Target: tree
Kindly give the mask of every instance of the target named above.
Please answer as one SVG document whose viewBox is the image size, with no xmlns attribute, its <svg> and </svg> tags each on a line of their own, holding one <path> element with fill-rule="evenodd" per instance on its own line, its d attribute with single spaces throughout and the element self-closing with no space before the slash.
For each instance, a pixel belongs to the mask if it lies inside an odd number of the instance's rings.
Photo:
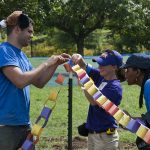
<svg viewBox="0 0 150 150">
<path fill-rule="evenodd" d="M 131 52 L 137 52 L 143 47 L 149 50 L 150 46 L 150 1 L 144 0 L 138 0 L 140 1 L 134 0 L 130 0 L 128 1 L 124 1 L 118 8 L 118 10 L 116 10 L 116 14 L 113 14 L 114 16 L 110 18 L 110 21 L 108 25 L 112 32 L 112 37 L 114 38 L 114 42 L 118 49 L 124 51 L 124 46 Z"/>
<path fill-rule="evenodd" d="M 65 3 L 61 0 L 56 0 L 52 1 L 46 0 L 45 1 L 41 1 L 41 4 L 46 15 L 46 22 L 48 26 L 53 26 L 65 32 L 69 33 L 74 40 L 77 45 L 77 52 L 83 55 L 84 41 L 87 36 L 92 32 L 97 29 L 102 29 L 109 20 L 108 19 L 114 11 L 123 0 L 95 0 L 69 0 Z"/>
<path fill-rule="evenodd" d="M 87 37 L 94 31 L 97 29 L 108 29 L 112 31 L 112 36 L 114 40 L 114 44 L 121 49 L 125 46 L 130 49 L 137 51 L 137 48 L 140 47 L 150 48 L 150 4 L 150 0 L 91 0 L 31 0 L 23 0 L 25 1 L 17 0 L 12 0 L 8 1 L 6 0 L 2 0 L 0 3 L 0 9 L 1 19 L 2 19 L 15 10 L 22 10 L 30 16 L 35 22 L 36 26 L 35 30 L 41 33 L 47 33 L 51 27 L 55 27 L 65 32 L 70 35 L 71 41 L 73 39 L 77 46 L 77 52 L 83 55 L 84 42 Z"/>
</svg>

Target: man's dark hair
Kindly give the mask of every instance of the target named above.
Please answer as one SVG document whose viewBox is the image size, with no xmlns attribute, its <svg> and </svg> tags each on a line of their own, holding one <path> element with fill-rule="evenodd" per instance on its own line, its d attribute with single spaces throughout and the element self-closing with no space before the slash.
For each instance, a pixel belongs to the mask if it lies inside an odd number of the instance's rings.
<svg viewBox="0 0 150 150">
<path fill-rule="evenodd" d="M 23 14 L 20 14 L 17 18 L 17 19 L 16 23 L 12 24 L 10 24 L 10 26 L 8 21 L 7 28 L 7 35 L 9 35 L 11 33 L 15 26 L 19 26 L 20 29 L 23 30 L 28 27 L 29 27 L 30 23 L 31 24 L 33 25 L 34 23 L 32 19 L 25 14 L 21 13 Z"/>
</svg>

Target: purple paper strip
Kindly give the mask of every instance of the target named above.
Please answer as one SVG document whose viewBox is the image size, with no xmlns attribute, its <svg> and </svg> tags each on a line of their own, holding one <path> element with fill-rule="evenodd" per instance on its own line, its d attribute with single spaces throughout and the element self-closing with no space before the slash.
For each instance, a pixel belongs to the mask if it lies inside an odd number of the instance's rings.
<svg viewBox="0 0 150 150">
<path fill-rule="evenodd" d="M 139 118 L 135 120 L 137 121 L 143 125 L 146 126 L 144 121 Z"/>
<path fill-rule="evenodd" d="M 133 133 L 136 133 L 140 126 L 141 125 L 140 122 L 131 118 L 131 119 L 127 126 L 125 127 Z"/>
<path fill-rule="evenodd" d="M 33 142 L 29 140 L 26 140 L 23 144 L 21 148 L 23 149 L 21 150 L 32 150 L 33 146 Z"/>
<path fill-rule="evenodd" d="M 90 80 L 88 76 L 89 75 L 85 75 L 80 81 L 81 84 L 83 85 Z"/>
<path fill-rule="evenodd" d="M 48 121 L 50 115 L 52 110 L 50 108 L 46 107 L 44 107 L 40 115 L 40 116 L 44 118 Z"/>
<path fill-rule="evenodd" d="M 103 94 L 99 91 L 98 91 L 93 95 L 93 99 L 96 100 Z"/>
</svg>

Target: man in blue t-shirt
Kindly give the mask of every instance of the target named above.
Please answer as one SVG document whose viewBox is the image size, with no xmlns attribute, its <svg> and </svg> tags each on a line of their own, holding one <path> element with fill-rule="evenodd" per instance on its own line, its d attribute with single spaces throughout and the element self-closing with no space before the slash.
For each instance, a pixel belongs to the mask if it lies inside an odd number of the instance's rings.
<svg viewBox="0 0 150 150">
<path fill-rule="evenodd" d="M 19 148 L 22 144 L 26 138 L 31 129 L 30 128 L 30 119 L 29 115 L 30 107 L 30 92 L 29 85 L 33 84 L 35 87 L 41 88 L 50 80 L 58 66 L 59 65 L 69 60 L 70 56 L 66 54 L 62 54 L 57 56 L 53 56 L 43 63 L 36 68 L 33 69 L 31 64 L 26 56 L 21 49 L 26 46 L 28 46 L 30 42 L 33 35 L 33 23 L 32 19 L 20 11 L 16 11 L 9 15 L 3 23 L 3 26 L 6 26 L 7 34 L 7 42 L 2 43 L 0 46 L 0 105 L 0 149 L 5 150 L 15 150 Z"/>
<path fill-rule="evenodd" d="M 102 55 L 94 59 L 93 60 L 93 61 L 98 63 L 99 66 L 97 70 L 90 65 L 85 63 L 85 62 L 81 55 L 75 53 L 72 57 L 73 62 L 83 68 L 93 80 L 95 85 L 96 85 L 104 96 L 105 96 L 114 103 L 114 104 L 119 105 L 122 98 L 122 90 L 120 82 L 118 79 L 118 74 L 119 68 L 122 64 L 122 57 L 117 51 L 113 50 L 106 50 Z M 87 120 L 86 124 L 86 128 L 89 130 L 88 139 L 88 149 L 91 150 L 115 150 L 118 148 L 118 144 L 119 136 L 116 129 L 118 127 L 116 122 L 114 118 L 110 115 L 102 108 L 101 108 L 97 105 L 96 104 L 90 95 L 84 90 L 85 94 L 90 103 Z"/>
</svg>

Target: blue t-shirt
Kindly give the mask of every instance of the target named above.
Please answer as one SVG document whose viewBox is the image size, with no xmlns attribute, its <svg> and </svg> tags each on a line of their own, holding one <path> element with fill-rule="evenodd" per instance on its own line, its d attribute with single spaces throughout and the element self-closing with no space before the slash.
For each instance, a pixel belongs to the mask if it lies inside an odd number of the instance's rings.
<svg viewBox="0 0 150 150">
<path fill-rule="evenodd" d="M 90 66 L 88 66 L 86 71 L 93 80 L 96 86 L 100 89 L 101 93 L 114 103 L 114 104 L 119 105 L 122 98 L 122 90 L 121 86 L 120 81 L 115 79 L 116 80 L 105 80 L 100 74 L 99 70 L 95 69 Z M 102 108 L 101 108 L 97 105 L 90 105 L 87 119 L 86 127 L 91 130 L 98 131 L 105 130 L 109 128 L 116 128 L 118 127 L 116 122 L 114 118 L 110 115 Z"/>
<path fill-rule="evenodd" d="M 7 42 L 5 42 L 0 45 L 0 125 L 26 125 L 30 124 L 29 116 L 30 102 L 30 95 L 29 86 L 27 86 L 22 89 L 17 88 L 3 73 L 2 70 L 3 67 L 10 66 L 15 66 L 21 69 L 23 73 L 24 72 L 29 71 L 32 69 L 32 65 L 31 64 L 24 53 L 19 49 L 12 45 Z"/>
<path fill-rule="evenodd" d="M 150 111 L 150 79 L 149 79 L 145 82 L 144 89 L 144 97 L 147 110 L 148 111 Z"/>
</svg>

